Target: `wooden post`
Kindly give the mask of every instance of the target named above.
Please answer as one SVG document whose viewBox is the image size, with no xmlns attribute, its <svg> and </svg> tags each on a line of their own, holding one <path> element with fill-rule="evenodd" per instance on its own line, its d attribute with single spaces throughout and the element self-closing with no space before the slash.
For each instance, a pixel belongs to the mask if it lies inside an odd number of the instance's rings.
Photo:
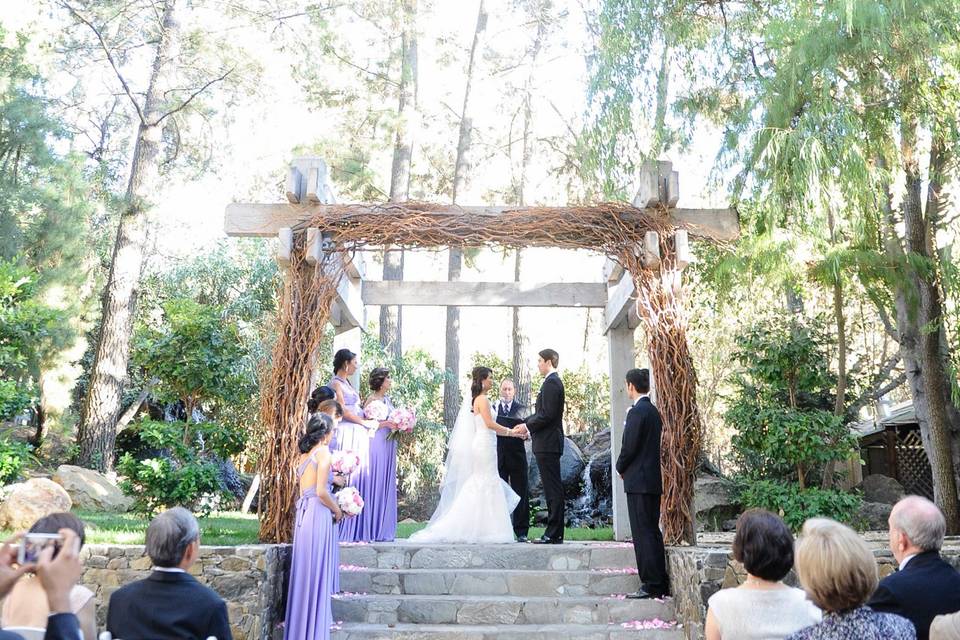
<svg viewBox="0 0 960 640">
<path fill-rule="evenodd" d="M 613 521 L 614 539 L 625 540 L 630 536 L 630 528 L 623 482 L 616 470 L 616 461 L 620 453 L 626 416 L 630 403 L 625 387 L 626 372 L 635 366 L 634 343 L 634 330 L 626 321 L 617 326 L 610 328 L 607 334 L 610 372 L 610 415 Z"/>
</svg>

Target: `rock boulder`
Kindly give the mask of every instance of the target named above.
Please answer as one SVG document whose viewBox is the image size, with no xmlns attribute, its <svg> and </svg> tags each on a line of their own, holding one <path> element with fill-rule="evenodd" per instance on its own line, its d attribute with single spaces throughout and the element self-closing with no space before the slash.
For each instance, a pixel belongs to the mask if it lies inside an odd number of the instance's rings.
<svg viewBox="0 0 960 640">
<path fill-rule="evenodd" d="M 11 530 L 27 530 L 37 519 L 53 513 L 69 511 L 72 506 L 72 501 L 68 493 L 58 484 L 46 478 L 36 478 L 4 488 L 5 497 L 0 507 L 0 528 Z"/>
<path fill-rule="evenodd" d="M 83 509 L 111 512 L 125 512 L 132 506 L 133 500 L 122 493 L 118 487 L 103 475 L 93 470 L 71 465 L 60 465 L 51 480 L 64 488 L 72 500 L 74 506 Z"/>
<path fill-rule="evenodd" d="M 694 490 L 694 509 L 698 526 L 711 530 L 722 530 L 722 523 L 737 516 L 740 511 L 740 507 L 733 495 L 732 487 L 729 481 L 719 477 L 707 475 L 698 475 L 695 481 Z"/>
<path fill-rule="evenodd" d="M 579 495 L 579 490 L 584 468 L 586 467 L 586 461 L 578 446 L 569 438 L 565 438 L 563 451 L 560 462 L 561 468 L 561 479 L 564 486 L 565 492 L 568 497 Z M 528 465 L 528 481 L 531 495 L 541 496 L 543 491 L 538 467 L 530 445 L 530 441 L 526 442 Z"/>
<path fill-rule="evenodd" d="M 872 474 L 865 477 L 858 487 L 863 493 L 863 498 L 865 502 L 869 502 L 892 505 L 898 501 L 905 495 L 905 491 L 903 487 L 896 479 L 880 474 Z"/>
<path fill-rule="evenodd" d="M 888 529 L 888 519 L 893 506 L 882 503 L 865 501 L 861 505 L 855 517 L 855 523 L 866 530 L 875 531 L 884 531 Z"/>
</svg>

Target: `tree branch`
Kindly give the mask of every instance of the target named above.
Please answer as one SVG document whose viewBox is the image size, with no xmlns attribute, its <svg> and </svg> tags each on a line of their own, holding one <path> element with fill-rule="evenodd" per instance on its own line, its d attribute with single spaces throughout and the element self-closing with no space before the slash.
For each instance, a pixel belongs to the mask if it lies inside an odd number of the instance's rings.
<svg viewBox="0 0 960 640">
<path fill-rule="evenodd" d="M 232 67 L 220 76 L 212 79 L 195 91 L 183 102 L 177 107 L 163 114 L 154 124 L 158 125 L 165 119 L 183 110 L 200 94 L 212 85 L 218 82 L 225 80 L 237 67 Z"/>
<path fill-rule="evenodd" d="M 856 413 L 870 402 L 877 400 L 902 385 L 906 379 L 906 372 L 900 372 L 895 377 L 889 378 L 900 363 L 901 356 L 897 353 L 887 359 L 876 374 L 872 378 L 870 387 L 867 389 L 848 406 L 848 412 Z M 882 383 L 887 380 L 886 384 Z"/>
<path fill-rule="evenodd" d="M 89 21 L 85 18 L 65 0 L 59 0 L 61 5 L 67 9 L 74 17 L 93 31 L 97 38 L 115 74 L 135 109 L 142 125 L 147 125 L 143 111 L 140 105 L 136 100 L 126 80 L 120 71 L 115 61 L 111 52 L 99 30 Z"/>
</svg>

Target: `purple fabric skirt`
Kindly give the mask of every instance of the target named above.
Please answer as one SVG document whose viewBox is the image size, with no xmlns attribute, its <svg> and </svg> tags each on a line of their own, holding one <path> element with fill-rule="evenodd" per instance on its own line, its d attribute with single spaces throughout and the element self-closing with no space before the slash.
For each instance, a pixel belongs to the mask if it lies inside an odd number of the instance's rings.
<svg viewBox="0 0 960 640">
<path fill-rule="evenodd" d="M 285 621 L 284 640 L 324 640 L 330 638 L 330 628 L 333 623 L 331 595 L 336 591 L 335 584 L 339 582 L 339 554 L 337 526 L 333 521 L 333 515 L 312 491 L 301 496 L 297 503 Z"/>
</svg>

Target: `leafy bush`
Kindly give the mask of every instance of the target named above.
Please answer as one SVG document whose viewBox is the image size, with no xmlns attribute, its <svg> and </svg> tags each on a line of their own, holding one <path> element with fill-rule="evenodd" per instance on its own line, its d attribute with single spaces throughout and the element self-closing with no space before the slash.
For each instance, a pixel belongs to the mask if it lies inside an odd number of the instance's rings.
<svg viewBox="0 0 960 640">
<path fill-rule="evenodd" d="M 857 451 L 857 441 L 843 418 L 832 411 L 834 378 L 829 369 L 829 341 L 817 322 L 796 318 L 772 318 L 758 323 L 737 337 L 735 356 L 742 369 L 734 381 L 735 393 L 725 418 L 736 431 L 730 442 L 739 472 L 735 478 L 744 506 L 765 508 L 780 513 L 791 526 L 798 528 L 806 518 L 820 515 L 849 522 L 859 504 L 859 497 L 843 491 L 829 488 L 833 483 L 833 463 L 848 460 Z"/>
<path fill-rule="evenodd" d="M 5 485 L 18 480 L 24 467 L 32 457 L 32 448 L 29 444 L 6 437 L 0 438 L 0 485 Z"/>
<path fill-rule="evenodd" d="M 120 458 L 117 468 L 123 478 L 120 484 L 121 489 L 135 500 L 134 510 L 151 515 L 161 509 L 179 505 L 185 505 L 204 514 L 208 513 L 219 497 L 229 496 L 221 484 L 218 461 L 243 449 L 244 436 L 236 431 L 211 422 L 192 425 L 192 438 L 190 444 L 184 444 L 183 436 L 186 425 L 181 422 L 164 422 L 145 420 L 133 427 L 145 449 L 157 453 L 144 459 L 138 459 L 128 452 Z"/>
</svg>

